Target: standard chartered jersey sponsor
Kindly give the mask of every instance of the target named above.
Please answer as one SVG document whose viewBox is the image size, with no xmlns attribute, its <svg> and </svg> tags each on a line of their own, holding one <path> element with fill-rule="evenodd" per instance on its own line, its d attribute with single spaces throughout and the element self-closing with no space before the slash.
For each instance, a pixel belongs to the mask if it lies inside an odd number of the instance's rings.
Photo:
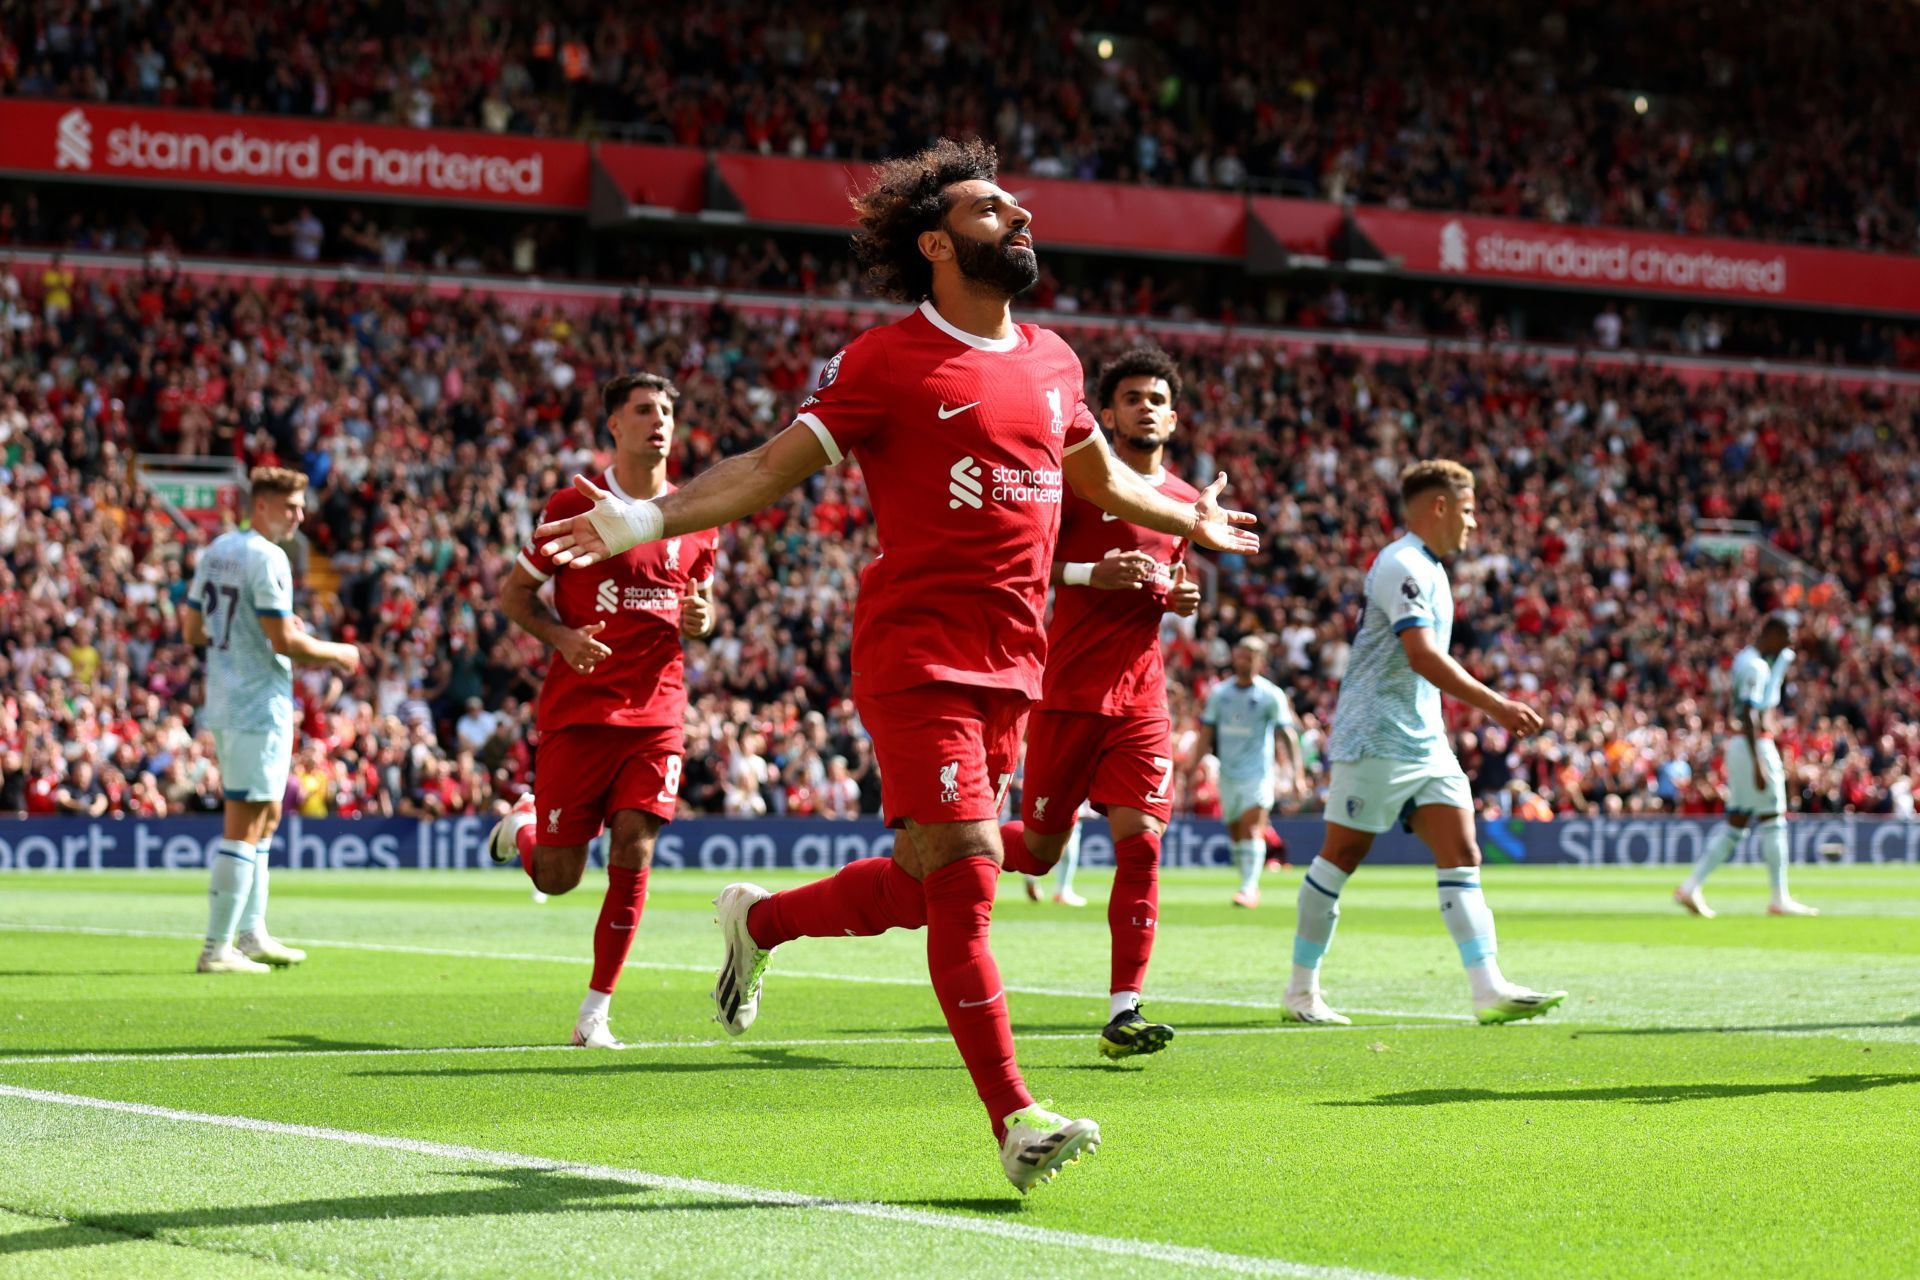
<svg viewBox="0 0 1920 1280">
<path fill-rule="evenodd" d="M 1409 533 L 1382 549 L 1367 574 L 1362 616 L 1338 696 L 1328 754 L 1332 762 L 1374 758 L 1420 760 L 1449 750 L 1438 688 L 1412 670 L 1400 634 L 1415 627 L 1432 628 L 1438 649 L 1449 649 L 1454 612 L 1449 580 L 1442 564 L 1419 538 Z"/>
<path fill-rule="evenodd" d="M 275 653 L 259 620 L 264 616 L 289 617 L 292 605 L 291 570 L 285 551 L 253 531 L 233 531 L 218 537 L 199 557 L 188 600 L 201 611 L 208 637 L 205 703 L 199 723 L 208 728 L 259 733 L 273 727 L 291 729 L 294 718 L 290 659 Z"/>
</svg>

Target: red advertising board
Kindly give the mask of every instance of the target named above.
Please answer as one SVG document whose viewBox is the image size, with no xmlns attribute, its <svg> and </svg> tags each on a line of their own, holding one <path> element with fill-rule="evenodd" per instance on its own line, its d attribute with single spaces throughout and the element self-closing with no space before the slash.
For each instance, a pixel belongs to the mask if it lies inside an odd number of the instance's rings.
<svg viewBox="0 0 1920 1280">
<path fill-rule="evenodd" d="M 1246 201 L 1239 195 L 1003 174 L 1000 183 L 1033 212 L 1035 235 L 1040 244 L 1156 255 L 1239 259 L 1245 251 Z M 852 229 L 849 195 L 871 179 L 871 164 L 739 154 L 716 154 L 715 169 L 750 221 L 797 226 Z M 1338 206 L 1325 205 L 1337 222 Z"/>
<path fill-rule="evenodd" d="M 696 148 L 600 142 L 595 149 L 596 160 L 630 204 L 691 214 L 704 209 L 706 197 L 707 152 Z"/>
<path fill-rule="evenodd" d="M 1756 302 L 1920 314 L 1920 258 L 1737 240 L 1684 236 L 1605 227 L 1576 226 L 1442 213 L 1362 208 L 1352 211 L 1357 229 L 1407 272 L 1605 292 L 1653 292 L 1745 303 Z"/>
<path fill-rule="evenodd" d="M 318 195 L 360 195 L 401 200 L 583 209 L 590 189 L 587 144 L 469 131 L 426 130 L 315 120 L 14 99 L 0 106 L 0 170 L 37 176 L 306 192 Z"/>
</svg>

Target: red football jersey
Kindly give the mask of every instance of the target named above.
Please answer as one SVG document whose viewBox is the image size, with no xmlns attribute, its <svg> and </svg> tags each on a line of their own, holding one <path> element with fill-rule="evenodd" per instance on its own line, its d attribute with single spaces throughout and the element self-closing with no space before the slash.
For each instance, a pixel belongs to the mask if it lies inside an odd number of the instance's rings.
<svg viewBox="0 0 1920 1280">
<path fill-rule="evenodd" d="M 856 693 L 885 693 L 935 681 L 1015 689 L 1037 699 L 1046 650 L 1044 610 L 1059 518 L 1064 454 L 1092 443 L 1098 428 L 1084 403 L 1081 362 L 1061 338 L 1037 326 L 1023 325 L 1007 340 L 989 340 L 955 329 L 928 303 L 897 323 L 869 330 L 829 361 L 797 420 L 809 425 L 835 463 L 851 452 L 865 476 L 881 551 L 863 572 L 854 620 L 853 682 Z"/>
<path fill-rule="evenodd" d="M 680 626 L 682 601 L 690 583 L 709 583 L 715 571 L 716 530 L 648 543 L 591 566 L 559 568 L 534 545 L 523 548 L 518 562 L 541 582 L 552 580 L 554 613 L 569 627 L 578 628 L 599 621 L 608 625 L 595 637 L 613 653 L 587 675 L 560 661 L 550 662 L 542 686 L 536 720 L 543 733 L 570 725 L 606 725 L 630 727 L 682 726 L 687 702 Z M 592 503 L 570 487 L 555 494 L 546 504 L 542 522 L 584 513 Z M 627 500 L 610 470 L 596 482 Z"/>
<path fill-rule="evenodd" d="M 1172 566 L 1185 559 L 1187 540 L 1125 523 L 1069 492 L 1066 499 L 1056 558 L 1062 562 L 1097 562 L 1113 551 L 1144 551 L 1163 566 L 1152 583 L 1138 590 L 1102 590 L 1090 586 L 1064 585 L 1056 589 L 1053 618 L 1050 624 L 1042 706 L 1046 709 L 1119 715 L 1146 710 L 1163 711 L 1167 708 L 1159 630 L 1172 580 Z M 1164 470 L 1146 478 L 1162 495 L 1185 504 L 1200 497 L 1192 486 Z"/>
</svg>

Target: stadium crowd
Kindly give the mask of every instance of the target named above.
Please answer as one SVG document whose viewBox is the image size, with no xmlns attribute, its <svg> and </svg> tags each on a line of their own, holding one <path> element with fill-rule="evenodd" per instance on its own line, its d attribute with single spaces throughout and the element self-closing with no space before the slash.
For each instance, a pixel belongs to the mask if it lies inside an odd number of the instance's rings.
<svg viewBox="0 0 1920 1280">
<path fill-rule="evenodd" d="M 1920 188 L 1913 96 L 1899 88 L 1920 38 L 1920 11 L 1900 0 L 1847 0 L 1844 21 L 1830 7 L 1756 11 L 1735 0 L 1659 0 L 1625 9 L 1602 0 L 1569 0 L 1549 6 L 1455 0 L 1420 7 L 1309 0 L 1276 22 L 1262 5 L 1207 3 L 1137 8 L 995 1 L 966 8 L 675 3 L 628 15 L 568 0 L 515 8 L 481 1 L 359 0 L 333 5 L 29 0 L 0 20 L 0 92 L 548 134 L 612 131 L 684 145 L 856 158 L 911 151 L 938 134 L 977 133 L 996 141 L 1011 166 L 1038 174 L 1224 188 L 1252 187 L 1337 199 L 1914 251 Z"/>
<path fill-rule="evenodd" d="M 632 300 L 594 313 L 517 312 L 478 294 L 453 300 L 360 285 L 209 288 L 154 273 L 0 283 L 0 812 L 147 813 L 217 809 L 219 786 L 207 738 L 193 726 L 199 663 L 174 619 L 196 545 L 130 476 L 130 451 L 207 452 L 304 469 L 312 478 L 303 616 L 366 653 L 362 675 L 298 674 L 303 726 L 287 803 L 300 814 L 455 814 L 481 811 L 522 789 L 532 770 L 531 704 L 546 657 L 493 603 L 548 494 L 605 456 L 592 394 L 601 379 L 631 367 L 668 371 L 683 390 L 675 472 L 686 475 L 779 429 L 851 329 L 819 314 L 677 309 Z M 1481 533 L 1452 569 L 1461 606 L 1454 647 L 1472 667 L 1539 704 L 1549 728 L 1523 743 L 1455 707 L 1459 748 L 1489 812 L 1712 811 L 1723 803 L 1716 762 L 1728 661 L 1767 607 L 1796 606 L 1803 618 L 1783 748 L 1802 809 L 1910 812 L 1913 762 L 1920 760 L 1919 404 L 1809 383 L 1681 385 L 1655 368 L 1596 370 L 1436 352 L 1400 364 L 1218 344 L 1175 351 L 1189 372 L 1176 457 L 1191 477 L 1227 470 L 1236 502 L 1260 513 L 1268 540 L 1258 558 L 1222 557 L 1206 571 L 1218 596 L 1193 625 L 1167 624 L 1178 751 L 1191 756 L 1196 708 L 1240 634 L 1271 636 L 1274 678 L 1290 691 L 1317 761 L 1370 554 L 1391 536 L 1396 473 L 1415 456 L 1456 455 L 1480 475 Z M 854 470 L 833 470 L 722 538 L 717 633 L 689 646 L 688 810 L 845 816 L 877 808 L 875 765 L 846 698 L 850 603 L 874 540 L 864 489 Z M 1694 541 L 1695 518 L 1749 519 L 1816 573 L 1803 583 L 1749 561 L 1717 559 Z M 1090 371 L 1124 339 L 1075 339 Z M 1214 804 L 1204 771 L 1184 806 Z"/>
</svg>

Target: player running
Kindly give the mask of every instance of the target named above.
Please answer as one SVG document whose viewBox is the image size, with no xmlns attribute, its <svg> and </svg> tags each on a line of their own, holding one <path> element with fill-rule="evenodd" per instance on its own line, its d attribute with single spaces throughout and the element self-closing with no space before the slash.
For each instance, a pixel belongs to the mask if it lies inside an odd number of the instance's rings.
<svg viewBox="0 0 1920 1280">
<path fill-rule="evenodd" d="M 1400 477 L 1407 533 L 1380 552 L 1366 576 L 1362 616 L 1336 706 L 1328 753 L 1331 763 L 1324 844 L 1299 889 L 1294 964 L 1284 1003 L 1287 1017 L 1299 1022 L 1345 1024 L 1351 1021 L 1327 1007 L 1319 987 L 1319 968 L 1338 920 L 1339 895 L 1378 835 L 1410 813 L 1409 827 L 1435 855 L 1441 915 L 1465 965 L 1477 1018 L 1487 1024 L 1536 1017 L 1565 1000 L 1565 991 L 1537 992 L 1507 981 L 1497 965 L 1494 918 L 1482 895 L 1471 790 L 1447 738 L 1439 701 L 1443 692 L 1479 709 L 1514 734 L 1532 734 L 1543 722 L 1534 709 L 1485 687 L 1448 655 L 1455 606 L 1442 558 L 1462 551 L 1476 526 L 1474 477 L 1459 463 L 1435 460 L 1412 464 Z"/>
<path fill-rule="evenodd" d="M 1259 882 L 1267 854 L 1264 837 L 1276 797 L 1276 775 L 1284 780 L 1290 795 L 1305 794 L 1304 754 L 1288 695 L 1263 674 L 1270 647 L 1263 637 L 1248 634 L 1236 643 L 1231 657 L 1234 679 L 1214 684 L 1203 707 L 1194 757 L 1195 765 L 1210 754 L 1219 759 L 1221 804 L 1241 882 L 1231 900 L 1235 906 L 1251 909 L 1260 905 Z"/>
<path fill-rule="evenodd" d="M 1036 1107 L 1016 1063 L 1004 989 L 987 941 L 1002 848 L 996 821 L 1030 703 L 1038 695 L 1046 642 L 1042 622 L 1064 478 L 1076 493 L 1121 519 L 1219 548 L 1250 552 L 1258 539 L 1231 526 L 1253 518 L 1218 508 L 1223 475 L 1194 504 L 1169 501 L 1115 462 L 1084 403 L 1082 366 L 1053 332 L 1012 322 L 1009 302 L 1038 279 L 1029 212 L 996 183 L 996 153 L 984 142 L 943 140 L 923 153 L 881 164 L 874 185 L 856 199 L 854 250 L 873 293 L 919 305 L 901 321 L 867 331 L 827 363 L 795 423 L 757 450 L 725 460 L 658 502 L 624 502 L 581 479 L 575 483 L 597 501 L 590 514 L 548 522 L 537 532 L 554 563 L 589 562 L 631 546 L 711 527 L 761 510 L 816 472 L 854 454 L 867 481 L 882 552 L 865 568 L 853 623 L 854 703 L 875 744 L 888 823 L 905 829 L 891 859 L 863 859 L 814 884 L 772 895 L 755 885 L 730 885 L 716 902 L 727 951 L 714 992 L 720 1023 L 735 1035 L 754 1022 L 770 951 L 792 938 L 862 936 L 925 925 L 930 978 L 958 1048 L 990 1117 L 1007 1177 L 1023 1192 L 1098 1145 L 1099 1126 Z"/>
<path fill-rule="evenodd" d="M 273 938 L 266 929 L 271 838 L 278 824 L 291 763 L 295 718 L 291 671 L 294 662 L 331 666 L 350 674 L 358 670 L 359 650 L 353 645 L 316 639 L 293 614 L 290 562 L 280 544 L 293 536 L 305 517 L 308 479 L 303 473 L 276 467 L 257 467 L 250 474 L 249 529 L 224 532 L 200 555 L 181 613 L 184 639 L 207 650 L 204 702 L 197 724 L 212 731 L 225 796 L 223 833 L 210 868 L 209 925 L 196 969 L 202 973 L 266 972 L 271 967 L 301 963 L 307 954 Z"/>
<path fill-rule="evenodd" d="M 1789 856 L 1785 817 L 1787 810 L 1784 767 L 1772 735 L 1786 675 L 1796 655 L 1790 647 L 1790 623 L 1783 614 L 1770 614 L 1763 622 L 1755 643 L 1744 648 L 1733 658 L 1729 718 L 1735 734 L 1727 741 L 1724 764 L 1730 792 L 1726 823 L 1715 828 L 1707 848 L 1684 883 L 1673 891 L 1676 903 L 1696 915 L 1711 919 L 1716 913 L 1707 906 L 1701 893 L 1705 879 L 1739 847 L 1756 817 L 1760 853 L 1768 869 L 1771 892 L 1768 914 L 1786 916 L 1816 916 L 1819 910 L 1792 899 L 1788 889 Z"/>
<path fill-rule="evenodd" d="M 1001 827 L 1005 866 L 1037 876 L 1052 869 L 1078 832 L 1080 805 L 1087 800 L 1110 819 L 1117 866 L 1107 911 L 1111 938 L 1110 1020 L 1099 1036 L 1098 1051 L 1109 1059 L 1158 1052 L 1174 1038 L 1171 1026 L 1147 1021 L 1139 1008 L 1158 915 L 1158 865 L 1161 840 L 1172 808 L 1172 735 L 1159 633 L 1165 612 L 1192 616 L 1202 595 L 1184 576 L 1185 538 L 1124 523 L 1074 493 L 1064 498 L 1051 580 L 1056 588 L 1040 705 L 1029 721 L 1021 819 Z M 1158 347 L 1138 347 L 1102 368 L 1096 388 L 1101 423 L 1113 436 L 1117 458 L 1172 503 L 1189 505 L 1200 495 L 1165 467 L 1165 450 L 1175 428 L 1181 380 L 1173 360 Z"/>
<path fill-rule="evenodd" d="M 682 772 L 685 710 L 682 636 L 703 637 L 713 629 L 714 534 L 699 531 L 640 546 L 588 567 L 576 563 L 566 568 L 535 543 L 524 549 L 500 596 L 503 610 L 513 622 L 554 650 L 539 696 L 535 786 L 493 830 L 487 847 L 496 864 L 518 859 L 542 894 L 564 894 L 579 884 L 587 865 L 589 844 L 608 825 L 607 885 L 593 938 L 594 968 L 572 1031 L 572 1044 L 590 1048 L 623 1049 L 609 1027 L 610 1002 L 640 922 L 657 834 L 674 817 Z M 667 378 L 650 372 L 613 377 L 601 390 L 602 406 L 614 444 L 614 459 L 600 483 L 619 501 L 651 499 L 673 491 L 666 472 L 678 391 Z M 544 518 L 557 521 L 591 508 L 592 501 L 570 487 L 551 497 Z M 551 606 L 539 593 L 551 581 Z"/>
</svg>

